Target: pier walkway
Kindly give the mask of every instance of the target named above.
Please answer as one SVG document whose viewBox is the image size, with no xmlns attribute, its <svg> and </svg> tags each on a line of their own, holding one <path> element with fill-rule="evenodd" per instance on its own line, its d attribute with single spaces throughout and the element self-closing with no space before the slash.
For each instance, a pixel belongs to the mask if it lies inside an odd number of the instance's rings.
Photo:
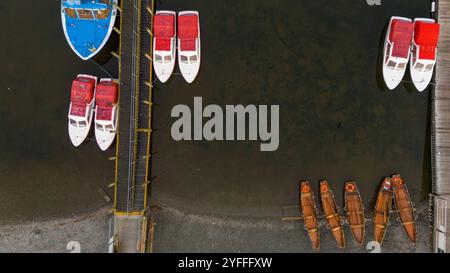
<svg viewBox="0 0 450 273">
<path fill-rule="evenodd" d="M 435 85 L 432 89 L 431 99 L 432 115 L 431 141 L 432 161 L 432 170 L 433 192 L 431 202 L 433 210 L 434 252 L 450 252 L 450 213 L 448 204 L 450 203 L 450 0 L 439 0 L 434 3 L 436 10 L 435 16 L 437 20 L 441 25 L 441 31 L 440 40 L 438 46 L 438 57 L 435 74 Z"/>
<path fill-rule="evenodd" d="M 147 203 L 147 193 L 149 186 L 149 169 L 151 134 L 152 90 L 152 64 L 151 60 L 152 40 L 152 28 L 154 4 L 154 0 L 128 0 L 121 1 L 120 12 L 120 29 L 115 29 L 120 35 L 120 42 L 119 53 L 113 53 L 119 60 L 119 123 L 118 127 L 115 166 L 114 231 L 112 240 L 114 245 L 112 249 L 116 252 L 144 252 L 148 249 L 147 244 L 150 236 L 147 231 L 153 229 L 147 228 L 148 222 L 146 217 Z"/>
</svg>

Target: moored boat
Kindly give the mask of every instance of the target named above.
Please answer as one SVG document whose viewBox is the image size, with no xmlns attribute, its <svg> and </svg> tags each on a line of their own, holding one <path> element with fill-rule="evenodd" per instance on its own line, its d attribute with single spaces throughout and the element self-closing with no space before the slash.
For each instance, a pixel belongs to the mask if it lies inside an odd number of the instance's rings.
<svg viewBox="0 0 450 273">
<path fill-rule="evenodd" d="M 407 235 L 411 242 L 415 244 L 416 240 L 416 224 L 413 206 L 411 200 L 406 184 L 399 174 L 392 175 L 393 187 L 393 192 L 395 208 L 399 217 L 403 227 Z"/>
<path fill-rule="evenodd" d="M 154 36 L 153 41 L 153 63 L 155 74 L 162 83 L 166 83 L 171 76 L 175 67 L 176 49 L 176 13 L 173 11 L 157 11 L 154 17 L 153 32 Z"/>
<path fill-rule="evenodd" d="M 425 90 L 430 83 L 433 75 L 434 68 L 437 58 L 437 47 L 440 30 L 440 25 L 432 19 L 418 18 L 414 20 L 415 27 L 410 66 L 410 72 L 413 83 L 417 90 L 421 92 Z"/>
<path fill-rule="evenodd" d="M 410 55 L 410 48 L 412 41 L 414 26 L 411 19 L 407 18 L 394 16 L 390 20 L 385 39 L 383 55 L 383 78 L 388 88 L 392 90 L 398 86 L 404 77 Z"/>
<path fill-rule="evenodd" d="M 64 34 L 69 45 L 74 52 L 83 60 L 88 60 L 100 52 L 107 42 L 113 30 L 117 14 L 117 8 L 118 0 L 61 0 L 61 17 Z"/>
<path fill-rule="evenodd" d="M 178 16 L 178 62 L 181 73 L 186 81 L 189 83 L 193 82 L 197 76 L 200 68 L 201 54 L 200 26 L 199 21 L 199 13 L 196 11 L 181 11 Z"/>
<path fill-rule="evenodd" d="M 313 192 L 312 193 L 311 187 L 308 181 L 302 181 L 300 187 L 300 206 L 304 223 L 305 228 L 307 232 L 312 245 L 313 251 L 318 251 L 320 247 L 320 241 L 319 224 L 317 214 L 317 210 Z"/>
<path fill-rule="evenodd" d="M 95 100 L 95 91 L 97 83 L 97 78 L 93 76 L 80 74 L 72 83 L 71 94 L 71 98 L 68 116 L 68 128 L 69 136 L 74 146 L 77 147 L 82 144 L 87 137 L 89 133 L 93 117 L 94 104 Z"/>
<path fill-rule="evenodd" d="M 97 143 L 101 149 L 101 150 L 106 151 L 110 147 L 114 140 L 116 135 L 118 116 L 117 117 L 118 111 L 117 101 L 118 97 L 118 86 L 113 79 L 101 79 L 97 87 L 96 91 L 95 130 L 95 135 Z"/>
<path fill-rule="evenodd" d="M 390 212 L 392 207 L 392 181 L 390 177 L 386 177 L 383 182 L 379 191 L 375 206 L 374 225 L 374 233 L 375 241 L 381 244 L 383 242 L 386 232 L 389 221 Z"/>
<path fill-rule="evenodd" d="M 348 222 L 350 226 L 352 234 L 359 245 L 362 245 L 364 241 L 365 230 L 365 226 L 364 209 L 360 193 L 355 182 L 351 181 L 345 183 L 345 208 Z"/>
<path fill-rule="evenodd" d="M 345 239 L 340 217 L 338 213 L 337 207 L 334 196 L 327 181 L 320 181 L 320 192 L 323 211 L 330 229 L 337 243 L 339 248 L 345 248 Z"/>
</svg>

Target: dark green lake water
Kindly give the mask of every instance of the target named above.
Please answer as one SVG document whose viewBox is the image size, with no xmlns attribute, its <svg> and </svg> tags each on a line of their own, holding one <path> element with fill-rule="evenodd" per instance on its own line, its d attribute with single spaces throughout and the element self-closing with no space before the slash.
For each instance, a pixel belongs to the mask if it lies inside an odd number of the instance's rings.
<svg viewBox="0 0 450 273">
<path fill-rule="evenodd" d="M 358 181 L 365 203 L 370 203 L 383 176 L 399 172 L 406 178 L 417 199 L 429 190 L 428 92 L 417 93 L 406 83 L 393 92 L 387 92 L 381 83 L 378 63 L 385 27 L 390 16 L 425 17 L 429 15 L 429 0 L 382 0 L 382 6 L 368 6 L 365 0 L 268 1 L 264 0 L 228 1 L 186 0 L 165 0 L 156 2 L 159 9 L 183 10 L 191 9 L 200 11 L 202 42 L 202 68 L 195 84 L 187 85 L 178 74 L 165 85 L 156 83 L 154 99 L 157 104 L 154 111 L 153 161 L 152 172 L 153 181 L 152 200 L 182 209 L 209 213 L 260 216 L 279 216 L 282 205 L 297 204 L 298 180 L 310 179 L 316 187 L 319 179 L 329 180 L 341 205 L 343 181 L 351 179 Z M 77 149 L 72 147 L 67 134 L 67 114 L 71 81 L 79 73 L 88 73 L 103 77 L 107 76 L 96 64 L 79 60 L 66 43 L 61 27 L 58 0 L 29 0 L 26 5 L 18 1 L 0 2 L 0 22 L 3 27 L 0 48 L 1 71 L 0 88 L 2 96 L 0 102 L 0 208 L 4 212 L 0 221 L 60 216 L 87 211 L 106 204 L 98 191 L 113 181 L 113 163 L 107 160 L 114 152 L 101 153 L 93 140 Z M 171 139 L 170 129 L 174 119 L 170 118 L 170 110 L 177 104 L 193 105 L 193 96 L 203 96 L 203 104 L 280 104 L 280 146 L 277 152 L 261 153 L 257 142 L 176 142 Z M 106 63 L 106 69 L 114 72 L 114 60 Z"/>
</svg>

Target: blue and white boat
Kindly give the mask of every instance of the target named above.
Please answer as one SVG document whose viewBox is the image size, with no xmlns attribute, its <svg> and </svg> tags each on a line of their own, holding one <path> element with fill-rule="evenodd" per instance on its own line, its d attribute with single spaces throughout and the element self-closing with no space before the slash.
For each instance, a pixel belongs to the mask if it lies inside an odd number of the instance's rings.
<svg viewBox="0 0 450 273">
<path fill-rule="evenodd" d="M 114 27 L 115 21 L 117 14 L 118 0 L 61 0 L 61 16 L 63 28 L 67 41 L 74 52 L 83 60 L 88 60 L 97 54 L 104 47 L 108 40 Z"/>
</svg>

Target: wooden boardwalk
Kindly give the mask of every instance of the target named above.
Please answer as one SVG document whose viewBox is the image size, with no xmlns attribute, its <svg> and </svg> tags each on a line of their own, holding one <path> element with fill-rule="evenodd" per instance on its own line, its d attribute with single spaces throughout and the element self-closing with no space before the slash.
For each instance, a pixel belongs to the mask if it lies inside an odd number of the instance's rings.
<svg viewBox="0 0 450 273">
<path fill-rule="evenodd" d="M 147 228 L 145 217 L 147 206 L 147 192 L 149 181 L 151 130 L 152 96 L 152 64 L 151 60 L 152 50 L 152 28 L 154 4 L 154 0 L 122 0 L 120 10 L 120 44 L 119 53 L 115 54 L 119 60 L 119 80 L 120 84 L 119 103 L 119 122 L 117 135 L 115 179 L 114 218 L 114 232 L 113 239 L 115 252 L 143 252 L 148 249 L 146 232 Z"/>
<path fill-rule="evenodd" d="M 119 100 L 119 121 L 116 153 L 115 196 L 115 214 L 144 214 L 147 207 L 147 191 L 149 170 L 152 99 L 152 78 L 151 47 L 152 41 L 151 37 L 153 1 L 147 0 L 131 0 L 122 2 L 121 9 L 120 49 L 119 56 L 120 63 L 119 68 L 120 93 Z"/>
<path fill-rule="evenodd" d="M 435 252 L 450 252 L 450 234 L 447 228 L 450 224 L 449 210 L 446 202 L 450 200 L 450 0 L 440 0 L 436 2 L 436 12 L 435 16 L 437 20 L 441 25 L 441 32 L 438 47 L 438 58 L 435 71 L 435 84 L 432 90 L 431 100 L 432 114 L 432 126 L 431 131 L 432 169 L 433 192 L 434 198 L 432 203 L 434 213 L 433 218 L 434 222 Z"/>
</svg>

